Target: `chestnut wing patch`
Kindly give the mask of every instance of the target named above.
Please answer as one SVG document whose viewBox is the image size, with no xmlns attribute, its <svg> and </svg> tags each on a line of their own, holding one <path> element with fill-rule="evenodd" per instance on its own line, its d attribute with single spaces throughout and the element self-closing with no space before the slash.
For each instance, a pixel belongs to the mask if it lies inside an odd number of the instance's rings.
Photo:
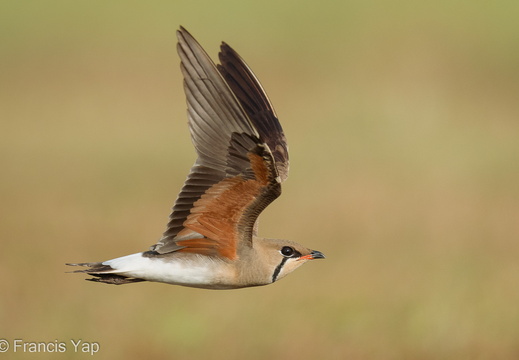
<svg viewBox="0 0 519 360">
<path fill-rule="evenodd" d="M 261 146 L 257 146 L 254 152 L 248 152 L 247 156 L 249 164 L 247 172 L 224 179 L 208 188 L 202 196 L 194 203 L 189 215 L 183 225 L 184 229 L 179 232 L 177 236 L 176 244 L 182 248 L 176 251 L 184 252 L 192 252 L 210 256 L 218 256 L 234 260 L 237 256 L 237 249 L 242 239 L 250 246 L 252 227 L 260 211 L 276 198 L 279 192 L 271 155 Z M 202 236 L 193 238 L 197 234 Z M 262 156 L 257 152 L 263 152 Z"/>
</svg>

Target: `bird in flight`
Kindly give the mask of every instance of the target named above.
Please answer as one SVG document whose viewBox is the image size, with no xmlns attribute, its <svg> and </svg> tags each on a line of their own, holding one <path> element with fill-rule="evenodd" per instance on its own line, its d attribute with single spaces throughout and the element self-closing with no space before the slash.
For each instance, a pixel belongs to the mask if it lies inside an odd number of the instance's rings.
<svg viewBox="0 0 519 360">
<path fill-rule="evenodd" d="M 263 238 L 257 235 L 258 215 L 281 194 L 281 184 L 288 176 L 289 163 L 286 139 L 273 107 L 258 80 L 244 61 L 228 44 L 222 43 L 219 55 L 220 64 L 215 65 L 203 49 L 187 30 L 182 27 L 177 32 L 178 41 L 177 48 L 180 58 L 188 110 L 188 123 L 192 139 L 198 156 L 175 203 L 163 236 L 150 250 L 101 262 L 68 264 L 87 268 L 75 271 L 94 276 L 86 280 L 117 285 L 145 281 L 151 281 L 207 289 L 233 289 L 271 284 L 287 275 L 309 260 L 325 258 L 321 252 L 309 249 L 293 241 Z"/>
</svg>

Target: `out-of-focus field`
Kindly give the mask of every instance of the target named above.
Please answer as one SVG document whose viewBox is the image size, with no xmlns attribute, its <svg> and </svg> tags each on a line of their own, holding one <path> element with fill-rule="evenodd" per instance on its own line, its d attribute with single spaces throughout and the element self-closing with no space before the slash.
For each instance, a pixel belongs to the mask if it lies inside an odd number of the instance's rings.
<svg viewBox="0 0 519 360">
<path fill-rule="evenodd" d="M 100 343 L 99 359 L 519 359 L 519 3 L 511 1 L 482 2 L 340 1 L 299 2 L 177 1 L 134 2 L 132 1 L 5 1 L 0 7 L 0 339 L 67 343 L 67 352 L 30 354 L 10 349 L 1 358 L 76 358 L 70 339 Z M 148 283 L 114 286 L 85 282 L 82 275 L 66 274 L 65 262 L 98 261 L 144 250 L 160 237 L 177 194 L 195 157 L 186 127 L 185 104 L 174 31 L 180 24 L 189 29 L 215 59 L 222 39 L 239 51 L 260 78 L 275 106 L 291 145 L 291 172 L 282 196 L 263 213 L 260 230 L 262 236 L 289 238 L 326 253 L 328 259 L 310 263 L 273 286 L 232 291 L 208 291 Z"/>
</svg>

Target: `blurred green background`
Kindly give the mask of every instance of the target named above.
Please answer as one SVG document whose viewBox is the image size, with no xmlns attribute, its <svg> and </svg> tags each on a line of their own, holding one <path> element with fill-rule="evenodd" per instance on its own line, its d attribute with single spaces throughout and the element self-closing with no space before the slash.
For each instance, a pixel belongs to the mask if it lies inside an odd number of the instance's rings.
<svg viewBox="0 0 519 360">
<path fill-rule="evenodd" d="M 515 1 L 275 1 L 10 1 L 0 4 L 0 240 L 0 339 L 48 342 L 78 340 L 100 343 L 99 359 L 518 359 L 519 351 L 519 3 Z M 291 172 L 282 196 L 261 215 L 260 235 L 292 239 L 325 253 L 328 259 L 309 263 L 279 283 L 265 287 L 228 291 L 208 291 L 150 283 L 110 286 L 85 282 L 82 275 L 66 274 L 65 262 L 99 261 L 144 250 L 162 235 L 172 205 L 194 159 L 187 126 L 175 31 L 182 24 L 197 38 L 215 60 L 220 41 L 227 41 L 244 57 L 263 83 L 283 124 L 291 148 Z M 77 358 L 70 345 L 66 353 L 15 354 L 10 350 L 0 358 Z"/>
</svg>

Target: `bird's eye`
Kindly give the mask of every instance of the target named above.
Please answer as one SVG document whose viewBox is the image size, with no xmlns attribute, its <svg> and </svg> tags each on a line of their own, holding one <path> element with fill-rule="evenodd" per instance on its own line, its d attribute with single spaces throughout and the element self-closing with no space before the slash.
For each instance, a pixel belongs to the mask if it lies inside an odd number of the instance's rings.
<svg viewBox="0 0 519 360">
<path fill-rule="evenodd" d="M 281 249 L 281 254 L 286 257 L 290 257 L 294 254 L 295 250 L 292 247 L 286 246 Z"/>
</svg>

